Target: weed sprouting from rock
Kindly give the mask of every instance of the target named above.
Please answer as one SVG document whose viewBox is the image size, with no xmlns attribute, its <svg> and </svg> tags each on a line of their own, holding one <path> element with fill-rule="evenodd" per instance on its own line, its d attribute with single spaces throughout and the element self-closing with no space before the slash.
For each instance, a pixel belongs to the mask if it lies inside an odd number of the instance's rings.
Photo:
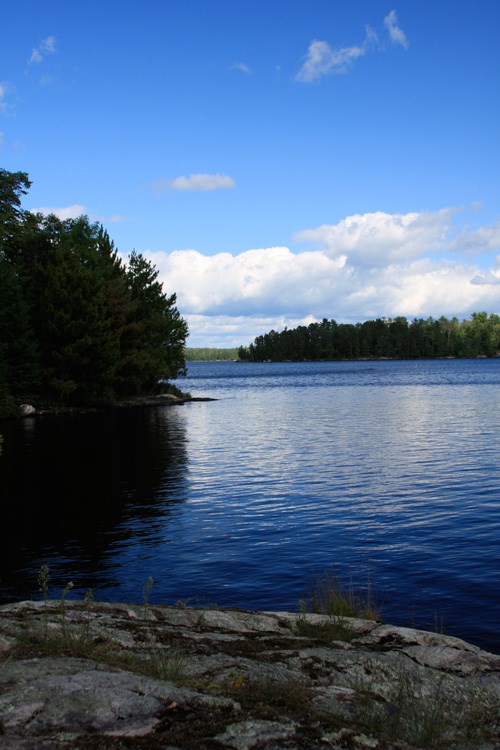
<svg viewBox="0 0 500 750">
<path fill-rule="evenodd" d="M 353 617 L 379 621 L 379 615 L 375 608 L 370 583 L 364 592 L 355 592 L 351 583 L 346 587 L 341 577 L 335 576 L 331 571 L 327 571 L 321 579 L 317 581 L 313 587 L 309 599 L 303 603 L 307 611 L 316 613 L 342 617 Z"/>
<path fill-rule="evenodd" d="M 49 590 L 50 570 L 48 565 L 45 564 L 41 566 L 38 576 L 38 581 L 39 589 L 42 594 L 45 604 L 47 604 Z"/>
<path fill-rule="evenodd" d="M 370 731 L 383 734 L 390 738 L 433 750 L 450 747 L 458 742 L 464 748 L 485 738 L 485 727 L 491 723 L 493 704 L 480 686 L 459 684 L 448 675 L 442 675 L 435 681 L 425 681 L 416 669 L 409 670 L 401 666 L 385 683 L 385 689 L 382 693 L 377 687 L 377 677 L 380 673 L 380 665 L 374 663 L 372 671 L 368 662 L 365 666 L 365 675 L 354 680 L 352 684 L 356 694 L 353 706 L 352 718 L 355 724 L 364 726 Z"/>
<path fill-rule="evenodd" d="M 65 605 L 65 601 L 68 594 L 74 587 L 74 585 L 72 581 L 71 581 L 66 584 L 67 585 L 63 588 L 60 600 L 60 606 L 61 612 L 64 616 Z"/>
<path fill-rule="evenodd" d="M 296 630 L 299 636 L 321 642 L 327 644 L 336 641 L 350 642 L 354 635 L 349 623 L 345 618 L 337 616 L 330 616 L 328 621 L 324 622 L 312 622 L 307 618 L 305 614 L 301 614 L 295 622 Z"/>
<path fill-rule="evenodd" d="M 143 589 L 143 605 L 146 611 L 149 606 L 149 595 L 153 585 L 154 581 L 153 577 L 149 576 Z"/>
</svg>

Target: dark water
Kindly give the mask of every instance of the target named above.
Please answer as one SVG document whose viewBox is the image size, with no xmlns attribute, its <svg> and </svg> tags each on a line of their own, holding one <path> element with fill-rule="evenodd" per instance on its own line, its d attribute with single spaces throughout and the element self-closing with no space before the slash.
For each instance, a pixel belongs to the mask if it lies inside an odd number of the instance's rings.
<svg viewBox="0 0 500 750">
<path fill-rule="evenodd" d="M 77 597 L 91 587 L 96 598 L 140 602 L 147 576 L 155 578 L 149 601 L 172 603 L 178 600 L 259 609 L 296 609 L 313 581 L 327 569 L 344 574 L 356 588 L 372 583 L 386 620 L 412 626 L 437 627 L 500 652 L 499 536 L 500 532 L 500 360 L 440 361 L 420 362 L 290 363 L 277 364 L 193 363 L 181 387 L 219 401 L 70 418 L 43 417 L 1 424 L 5 448 L 0 459 L 1 547 L 0 596 L 3 601 L 38 595 L 36 577 L 41 564 L 50 564 L 54 597 L 72 579 Z"/>
</svg>

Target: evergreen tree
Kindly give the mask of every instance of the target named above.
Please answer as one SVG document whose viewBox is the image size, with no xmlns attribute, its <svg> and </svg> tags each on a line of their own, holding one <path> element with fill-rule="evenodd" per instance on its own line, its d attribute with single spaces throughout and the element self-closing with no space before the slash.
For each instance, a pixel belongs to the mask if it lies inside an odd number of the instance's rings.
<svg viewBox="0 0 500 750">
<path fill-rule="evenodd" d="M 85 217 L 61 225 L 58 239 L 53 252 L 40 273 L 43 284 L 39 297 L 38 308 L 41 321 L 39 327 L 42 362 L 45 375 L 46 396 L 61 403 L 92 404 L 113 399 L 112 386 L 116 364 L 119 354 L 119 342 L 109 319 L 106 295 L 106 280 L 102 270 L 96 243 L 97 227 L 90 224 Z"/>
<path fill-rule="evenodd" d="M 36 392 L 39 382 L 39 373 L 38 351 L 31 330 L 27 305 L 24 299 L 19 279 L 13 267 L 4 259 L 0 259 L 0 413 L 14 413 L 16 398 L 27 400 Z"/>
<path fill-rule="evenodd" d="M 27 193 L 31 184 L 27 174 L 23 172 L 12 173 L 0 168 L 0 254 L 6 242 L 14 238 L 17 232 L 20 218 L 22 214 L 21 203 L 21 196 Z"/>
<path fill-rule="evenodd" d="M 129 258 L 126 275 L 133 305 L 128 325 L 124 333 L 122 349 L 122 363 L 121 378 L 125 392 L 134 393 L 149 392 L 157 390 L 161 381 L 176 377 L 185 372 L 184 348 L 188 330 L 186 322 L 182 319 L 175 305 L 176 295 L 167 296 L 163 292 L 161 283 L 157 280 L 158 270 L 139 253 L 133 252 Z"/>
<path fill-rule="evenodd" d="M 310 360 L 372 358 L 412 358 L 500 356 L 500 315 L 483 313 L 472 313 L 471 319 L 460 322 L 455 318 L 448 320 L 443 316 L 438 320 L 431 318 L 414 320 L 409 324 L 405 316 L 393 319 L 381 318 L 356 324 L 338 324 L 333 320 L 327 320 L 290 330 L 286 328 L 281 332 L 272 331 L 256 337 L 254 343 L 238 349 L 238 359 L 249 361 Z"/>
<path fill-rule="evenodd" d="M 150 393 L 160 388 L 159 381 L 174 378 L 185 371 L 184 348 L 188 328 L 175 306 L 175 294 L 168 296 L 163 293 L 157 270 L 141 255 L 132 252 L 128 265 L 123 264 L 107 232 L 84 216 L 63 221 L 53 215 L 46 217 L 21 211 L 20 200 L 30 186 L 27 174 L 0 171 L 0 415 L 11 413 L 22 400 L 40 400 L 65 405 L 87 405 L 107 403 L 124 394 Z"/>
</svg>

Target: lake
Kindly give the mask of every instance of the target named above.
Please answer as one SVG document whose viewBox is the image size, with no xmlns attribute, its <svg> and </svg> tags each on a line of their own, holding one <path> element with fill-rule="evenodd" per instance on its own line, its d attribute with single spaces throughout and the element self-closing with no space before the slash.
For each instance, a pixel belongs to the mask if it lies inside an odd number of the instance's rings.
<svg viewBox="0 0 500 750">
<path fill-rule="evenodd" d="M 499 538 L 500 530 L 500 359 L 459 360 L 289 363 L 192 362 L 178 385 L 196 396 L 211 396 L 218 401 L 65 417 L 39 417 L 1 423 L 5 446 L 0 461 L 1 543 L 0 600 L 39 597 L 36 577 L 42 563 L 51 566 L 51 595 L 57 598 L 67 581 L 74 581 L 76 598 L 92 587 L 96 599 L 141 602 L 147 578 L 153 576 L 150 602 L 202 604 L 260 609 L 296 611 L 316 579 L 328 569 L 340 575 L 356 589 L 371 586 L 386 622 L 438 629 L 500 652 Z"/>
</svg>

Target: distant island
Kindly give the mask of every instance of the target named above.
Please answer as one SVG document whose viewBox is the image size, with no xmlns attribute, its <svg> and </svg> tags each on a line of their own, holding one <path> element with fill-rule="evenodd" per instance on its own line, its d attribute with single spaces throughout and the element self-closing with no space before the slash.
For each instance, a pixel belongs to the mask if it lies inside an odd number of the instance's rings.
<svg viewBox="0 0 500 750">
<path fill-rule="evenodd" d="M 197 348 L 187 347 L 184 351 L 184 356 L 187 361 L 232 361 L 238 359 L 238 352 L 237 348 Z"/>
<path fill-rule="evenodd" d="M 302 361 L 380 359 L 455 358 L 500 357 L 500 315 L 483 312 L 475 312 L 467 319 L 460 321 L 455 317 L 448 319 L 443 316 L 437 319 L 431 317 L 409 320 L 405 317 L 384 318 L 351 324 L 324 319 L 320 322 L 278 332 L 274 330 L 256 337 L 253 343 L 246 347 L 241 346 L 237 351 L 239 361 Z"/>
</svg>

